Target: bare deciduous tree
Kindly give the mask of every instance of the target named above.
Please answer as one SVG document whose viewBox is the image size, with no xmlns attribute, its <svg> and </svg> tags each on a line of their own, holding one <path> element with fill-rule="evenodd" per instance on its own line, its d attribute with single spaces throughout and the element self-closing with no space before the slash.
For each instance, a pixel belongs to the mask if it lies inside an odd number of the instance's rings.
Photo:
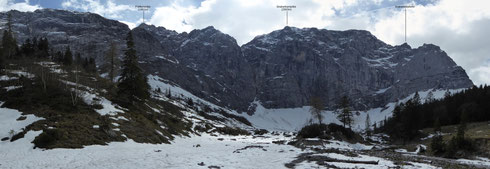
<svg viewBox="0 0 490 169">
<path fill-rule="evenodd" d="M 323 117 L 322 113 L 324 108 L 324 104 L 322 99 L 319 97 L 312 97 L 310 100 L 310 113 L 311 113 L 313 117 L 317 119 L 319 124 L 322 124 Z"/>
</svg>

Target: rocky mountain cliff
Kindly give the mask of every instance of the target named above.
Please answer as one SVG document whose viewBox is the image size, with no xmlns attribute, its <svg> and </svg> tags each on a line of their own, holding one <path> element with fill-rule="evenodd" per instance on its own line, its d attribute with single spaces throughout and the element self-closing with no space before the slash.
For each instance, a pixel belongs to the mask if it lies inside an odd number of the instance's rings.
<svg viewBox="0 0 490 169">
<path fill-rule="evenodd" d="M 113 42 L 117 44 L 119 49 L 123 49 L 125 45 L 124 39 L 129 29 L 127 25 L 114 20 L 107 19 L 97 14 L 82 12 L 75 12 L 62 10 L 48 9 L 44 9 L 31 12 L 21 12 L 13 10 L 11 11 L 13 23 L 13 30 L 19 44 L 23 42 L 28 38 L 34 38 L 47 37 L 54 51 L 64 51 L 69 46 L 73 51 L 81 53 L 82 57 L 94 57 L 99 63 L 103 61 L 103 57 L 105 53 L 109 48 L 109 43 Z M 7 13 L 4 12 L 0 14 L 0 25 L 4 28 L 7 21 Z"/>
<path fill-rule="evenodd" d="M 140 57 L 142 66 L 148 74 L 157 75 L 183 88 L 196 95 L 213 103 L 242 111 L 253 112 L 252 101 L 260 101 L 266 108 L 281 108 L 298 107 L 307 105 L 311 96 L 323 97 L 329 109 L 333 109 L 339 97 L 345 95 L 350 97 L 356 109 L 364 109 L 382 106 L 391 101 L 404 97 L 413 92 L 435 88 L 449 89 L 469 87 L 473 84 L 461 67 L 456 65 L 452 59 L 436 45 L 427 44 L 413 49 L 409 45 L 391 46 L 381 41 L 367 31 L 358 30 L 336 31 L 312 28 L 300 28 L 289 27 L 259 36 L 243 46 L 239 46 L 234 38 L 211 27 L 184 33 L 180 33 L 160 27 L 143 24 L 133 29 L 137 52 Z M 47 36 L 55 49 L 63 49 L 67 44 L 75 51 L 81 52 L 83 57 L 96 57 L 99 64 L 111 41 L 119 44 L 121 50 L 124 49 L 124 38 L 129 29 L 126 25 L 113 20 L 109 20 L 95 14 L 46 9 L 26 13 L 13 11 L 14 28 L 21 42 L 28 37 Z M 6 19 L 6 13 L 0 13 L 2 24 Z"/>
<path fill-rule="evenodd" d="M 241 47 L 246 59 L 255 69 L 254 82 L 258 90 L 257 98 L 267 107 L 295 107 L 307 105 L 310 97 L 315 96 L 320 97 L 327 101 L 329 107 L 333 107 L 341 95 L 349 96 L 357 109 L 362 109 L 382 106 L 389 102 L 406 96 L 417 91 L 435 88 L 449 89 L 470 87 L 472 83 L 462 68 L 456 65 L 448 55 L 437 46 L 426 44 L 418 48 L 413 49 L 408 45 L 392 46 L 384 43 L 367 31 L 358 30 L 336 31 L 312 28 L 301 29 L 290 27 L 286 27 L 266 35 L 259 36 Z"/>
</svg>

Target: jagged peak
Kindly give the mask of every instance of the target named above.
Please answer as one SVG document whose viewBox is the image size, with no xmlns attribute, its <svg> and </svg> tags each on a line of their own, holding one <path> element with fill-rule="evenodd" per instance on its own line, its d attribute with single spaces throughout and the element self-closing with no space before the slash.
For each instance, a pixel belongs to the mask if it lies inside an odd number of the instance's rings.
<svg viewBox="0 0 490 169">
<path fill-rule="evenodd" d="M 418 48 L 427 49 L 431 49 L 440 50 L 440 47 L 436 45 L 432 44 L 429 43 L 429 44 L 424 43 L 423 45 Z"/>
<path fill-rule="evenodd" d="M 156 26 L 151 24 L 141 23 L 140 25 L 132 29 L 133 30 L 143 29 L 144 30 L 154 32 L 161 35 L 178 35 L 179 33 L 173 30 L 166 29 L 165 27 L 161 26 Z M 185 32 L 181 34 L 186 34 Z"/>
<path fill-rule="evenodd" d="M 412 49 L 412 48 L 409 44 L 405 42 L 406 43 L 404 43 L 400 45 L 394 46 L 397 47 L 398 47 L 406 49 Z"/>
<path fill-rule="evenodd" d="M 192 34 L 196 34 L 194 33 L 199 32 L 199 34 L 203 33 L 208 34 L 213 34 L 218 33 L 222 34 L 222 32 L 214 27 L 215 26 L 208 26 L 202 29 L 195 29 L 189 33 Z"/>
<path fill-rule="evenodd" d="M 150 24 L 142 23 L 141 24 L 134 28 L 132 29 L 138 29 L 136 28 L 145 29 L 152 29 L 161 28 L 166 29 L 163 27 L 158 26 L 160 27 L 158 27 L 154 25 Z"/>
</svg>

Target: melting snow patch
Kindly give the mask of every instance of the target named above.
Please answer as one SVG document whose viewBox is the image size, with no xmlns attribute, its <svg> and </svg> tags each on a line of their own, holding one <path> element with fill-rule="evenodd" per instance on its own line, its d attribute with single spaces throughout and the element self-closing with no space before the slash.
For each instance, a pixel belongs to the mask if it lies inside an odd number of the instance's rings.
<svg viewBox="0 0 490 169">
<path fill-rule="evenodd" d="M 478 165 L 488 167 L 490 168 L 490 160 L 487 158 L 478 157 L 479 160 L 460 159 L 456 160 L 461 163 L 466 164 Z"/>
<path fill-rule="evenodd" d="M 3 87 L 8 91 L 9 91 L 17 89 L 23 87 L 21 86 L 6 86 L 8 87 Z"/>
<path fill-rule="evenodd" d="M 167 58 L 163 56 L 154 56 L 160 59 L 162 59 L 175 64 L 179 64 L 179 61 L 178 60 L 174 60 L 176 61 Z"/>
<path fill-rule="evenodd" d="M 375 92 L 376 94 L 380 94 L 385 93 L 389 88 L 390 90 L 391 86 L 383 89 L 381 89 Z"/>
<path fill-rule="evenodd" d="M 34 115 L 23 115 L 27 118 L 24 120 L 17 121 L 18 118 L 23 116 L 21 112 L 17 110 L 13 109 L 5 108 L 0 108 L 0 132 L 0 138 L 9 137 L 13 134 L 15 134 L 19 132 L 24 128 L 29 125 L 39 120 L 43 120 L 45 118 L 41 118 Z M 0 107 L 3 105 L 3 102 L 0 102 Z M 13 131 L 12 133 L 10 132 Z"/>
<path fill-rule="evenodd" d="M 124 111 L 115 107 L 112 103 L 112 102 L 102 97 L 98 97 L 94 94 L 91 94 L 87 93 L 86 95 L 85 93 L 84 101 L 88 104 L 92 104 L 92 103 L 94 100 L 94 98 L 99 100 L 98 103 L 99 104 L 103 106 L 103 108 L 101 109 L 95 109 L 96 112 L 103 116 L 104 115 L 115 115 L 119 113 L 123 113 Z"/>
<path fill-rule="evenodd" d="M 0 75 L 0 81 L 2 81 L 15 80 L 19 78 L 17 77 L 10 77 L 6 75 L 2 75 L 1 77 Z"/>
<path fill-rule="evenodd" d="M 412 166 L 410 165 L 405 165 L 401 168 L 406 169 L 443 169 L 440 167 L 432 166 L 428 164 L 413 162 L 407 162 L 413 165 Z"/>
<path fill-rule="evenodd" d="M 32 78 L 36 77 L 32 74 L 24 71 L 18 70 L 8 70 L 7 72 L 14 74 L 20 77 L 23 76 L 28 78 Z"/>
</svg>

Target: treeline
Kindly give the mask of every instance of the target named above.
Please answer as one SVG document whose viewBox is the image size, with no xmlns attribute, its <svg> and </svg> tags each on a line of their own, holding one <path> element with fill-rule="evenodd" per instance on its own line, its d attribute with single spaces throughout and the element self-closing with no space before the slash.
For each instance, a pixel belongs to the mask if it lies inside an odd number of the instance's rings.
<svg viewBox="0 0 490 169">
<path fill-rule="evenodd" d="M 481 85 L 480 87 L 475 86 L 458 93 L 452 94 L 448 91 L 446 91 L 444 99 L 438 100 L 431 98 L 432 94 L 430 92 L 426 99 L 425 103 L 421 103 L 420 95 L 417 92 L 414 97 L 405 103 L 402 103 L 396 106 L 393 112 L 393 116 L 384 122 L 377 132 L 382 132 L 386 133 L 394 139 L 407 141 L 416 138 L 420 135 L 419 129 L 433 127 L 437 120 L 438 125 L 454 125 L 462 122 L 462 115 L 466 116 L 466 122 L 480 122 L 490 120 L 490 87 Z"/>
</svg>

